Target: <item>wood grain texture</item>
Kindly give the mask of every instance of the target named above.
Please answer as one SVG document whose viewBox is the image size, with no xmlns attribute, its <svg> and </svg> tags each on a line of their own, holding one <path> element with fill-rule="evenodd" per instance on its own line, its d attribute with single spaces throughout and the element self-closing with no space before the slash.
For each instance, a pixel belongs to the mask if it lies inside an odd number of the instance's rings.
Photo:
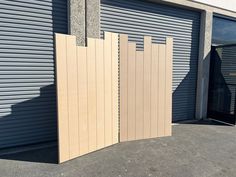
<svg viewBox="0 0 236 177">
<path fill-rule="evenodd" d="M 159 91 L 158 94 L 158 133 L 157 131 L 158 135 L 156 136 L 160 137 L 164 136 L 165 118 L 165 88 L 165 78 L 166 80 L 165 73 L 165 45 L 161 44 L 159 44 L 159 75 L 158 73 L 159 81 L 159 86 L 160 86 L 158 90 Z"/>
<path fill-rule="evenodd" d="M 118 75 L 119 73 L 118 69 L 119 65 L 118 58 L 119 56 L 117 55 L 119 51 L 118 50 L 118 34 L 114 33 L 112 33 L 112 125 L 112 142 L 113 144 L 117 142 L 118 142 L 118 138 L 119 122 L 119 104 L 119 100 L 118 96 L 119 92 Z"/>
<path fill-rule="evenodd" d="M 96 132 L 97 132 L 96 128 L 97 121 L 96 123 L 97 116 L 96 97 L 96 53 L 95 47 L 96 47 L 95 43 L 95 39 L 89 38 L 88 38 L 87 57 L 87 61 L 88 85 L 88 117 L 89 137 L 89 151 L 91 152 L 95 150 L 96 150 L 96 144 L 97 144 L 96 140 L 97 135 Z"/>
<path fill-rule="evenodd" d="M 96 39 L 96 72 L 97 94 L 97 148 L 99 149 L 104 147 L 105 143 L 105 136 L 104 138 L 105 130 L 105 123 L 104 125 L 105 119 L 104 120 L 105 115 L 104 98 L 105 98 L 104 94 L 104 56 L 103 51 L 104 49 L 103 40 L 99 39 Z"/>
<path fill-rule="evenodd" d="M 151 42 L 151 37 L 149 37 L 145 36 L 144 39 L 144 138 L 150 138 L 151 128 L 151 59 L 152 55 L 151 51 L 152 47 Z"/>
<path fill-rule="evenodd" d="M 120 141 L 126 141 L 159 137 L 171 135 L 171 128 L 172 100 L 171 96 L 172 80 L 172 59 L 173 43 L 172 39 L 167 39 L 167 44 L 151 44 L 151 37 L 144 37 L 144 51 L 136 51 L 134 42 L 128 42 L 128 35 L 121 35 L 120 38 Z"/>
<path fill-rule="evenodd" d="M 172 132 L 171 126 L 172 120 L 172 74 L 173 66 L 172 62 L 173 58 L 173 39 L 171 38 L 166 38 L 166 87 L 166 99 L 165 97 L 166 103 L 166 108 L 165 129 L 165 136 L 171 136 Z"/>
<path fill-rule="evenodd" d="M 159 60 L 158 53 L 158 45 L 156 44 L 152 44 L 152 52 L 151 77 L 151 137 L 157 137 L 157 128 L 158 106 L 158 68 L 158 58 Z"/>
<path fill-rule="evenodd" d="M 167 37 L 166 44 L 151 44 L 151 37 L 144 37 L 144 51 L 136 51 L 136 44 L 128 41 L 128 35 L 120 35 L 120 46 L 118 46 L 118 34 L 106 32 L 104 40 L 88 38 L 88 47 L 76 46 L 75 37 L 68 35 L 56 34 L 56 68 L 58 120 L 59 158 L 59 163 L 63 162 L 108 146 L 119 142 L 119 136 L 121 141 L 126 141 L 166 136 L 170 136 L 172 132 L 171 128 L 172 112 L 172 68 L 173 46 L 173 39 Z M 120 116 L 120 137 L 119 134 L 119 114 Z M 119 71 L 120 73 L 120 89 L 119 86 Z M 120 57 L 120 72 L 119 69 L 119 55 Z M 119 88 L 120 90 L 120 101 L 119 98 Z"/>
<path fill-rule="evenodd" d="M 128 36 L 124 34 L 120 34 L 120 141 L 127 141 L 128 137 Z"/>
<path fill-rule="evenodd" d="M 136 123 L 135 129 L 136 135 L 135 139 L 143 139 L 144 137 L 144 114 L 143 107 L 144 109 L 143 102 L 143 89 L 144 85 L 143 76 L 143 64 L 144 60 L 143 55 L 144 57 L 143 51 L 137 51 L 136 54 L 136 71 L 135 82 L 136 86 L 135 87 L 136 91 L 135 92 L 136 96 L 135 105 L 136 115 L 136 119 L 135 123 Z"/>
<path fill-rule="evenodd" d="M 58 129 L 59 149 L 59 161 L 60 163 L 66 161 L 70 159 L 69 140 L 69 129 L 68 108 L 68 101 L 67 94 L 68 96 L 67 83 L 67 62 L 66 57 L 67 59 L 66 40 L 66 35 L 56 34 L 56 59 L 57 57 L 56 63 L 56 67 L 57 87 L 57 91 L 58 121 Z"/>
<path fill-rule="evenodd" d="M 136 63 L 135 65 L 136 57 L 136 44 L 134 43 L 129 43 L 128 46 L 128 140 L 134 140 L 135 138 L 135 130 L 136 132 L 135 125 L 136 114 L 135 103 L 135 69 Z"/>
<path fill-rule="evenodd" d="M 89 150 L 89 144 L 88 139 L 89 141 L 88 132 L 88 92 L 87 67 L 87 48 L 85 47 L 77 47 L 77 56 L 78 66 L 77 64 L 78 72 L 78 105 L 79 117 L 78 115 L 79 121 L 79 154 L 82 155 L 86 154 Z"/>
<path fill-rule="evenodd" d="M 87 47 L 76 46 L 75 37 L 68 35 L 56 35 L 56 47 L 57 55 L 56 59 L 57 77 L 58 121 L 59 156 L 59 163 L 69 160 L 74 158 L 97 150 L 113 144 L 118 143 L 118 67 L 118 34 L 110 33 L 105 34 L 106 40 L 89 38 Z"/>
<path fill-rule="evenodd" d="M 78 115 L 78 90 L 77 85 L 78 87 L 77 80 L 77 60 L 76 53 L 77 55 L 76 48 L 76 37 L 74 36 L 68 36 L 67 39 L 67 84 L 69 89 L 68 90 L 68 106 L 69 126 L 69 141 L 70 155 L 70 159 L 75 158 L 79 152 L 79 144 Z M 75 77 L 70 77 L 73 76 Z"/>
<path fill-rule="evenodd" d="M 111 102 L 112 98 L 112 86 L 111 88 L 112 80 L 112 60 L 111 62 L 112 54 L 112 33 L 107 32 L 105 33 L 104 50 L 104 64 L 105 70 L 104 68 L 105 76 L 105 81 L 104 79 L 105 87 L 105 145 L 108 146 L 112 144 L 112 106 Z"/>
</svg>

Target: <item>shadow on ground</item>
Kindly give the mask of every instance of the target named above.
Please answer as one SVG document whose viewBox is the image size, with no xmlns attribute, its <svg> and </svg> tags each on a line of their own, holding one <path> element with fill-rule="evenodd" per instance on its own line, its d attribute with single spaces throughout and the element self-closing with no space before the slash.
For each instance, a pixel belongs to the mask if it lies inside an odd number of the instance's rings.
<svg viewBox="0 0 236 177">
<path fill-rule="evenodd" d="M 179 124 L 186 124 L 201 125 L 210 125 L 215 126 L 213 125 L 218 126 L 233 126 L 228 124 L 227 124 L 216 121 L 212 119 L 208 119 L 210 120 L 199 120 L 201 121 L 197 120 L 193 120 L 179 121 L 174 123 Z"/>
<path fill-rule="evenodd" d="M 56 145 L 55 144 L 51 146 L 53 147 L 43 148 L 37 149 L 24 152 L 16 153 L 5 155 L 0 155 L 0 159 L 12 160 L 19 161 L 33 162 L 42 163 L 46 163 L 57 164 L 58 162 L 58 149 Z M 179 124 L 201 125 L 224 126 L 230 126 L 225 124 L 211 120 L 204 120 L 199 121 L 193 120 L 192 121 L 188 120 L 189 121 L 184 121 L 176 122 Z"/>
<path fill-rule="evenodd" d="M 0 160 L 2 159 L 9 160 L 20 161 L 41 163 L 46 163 L 57 164 L 58 160 L 58 150 L 56 146 L 52 146 L 54 147 L 49 147 L 45 148 L 32 150 L 24 152 L 16 153 L 5 155 L 0 156 Z"/>
<path fill-rule="evenodd" d="M 9 177 L 20 177 L 24 176 L 37 177 L 41 176 L 46 177 L 59 177 L 63 176 L 76 177 L 80 176 L 83 177 L 138 177 L 155 176 L 160 177 L 218 177 L 230 177 L 235 176 L 236 172 L 235 163 L 236 165 L 236 128 L 232 126 L 226 126 L 211 124 L 204 122 L 198 122 L 197 125 L 195 123 L 179 124 L 173 126 L 173 136 L 162 138 L 156 138 L 144 140 L 121 143 L 83 156 L 62 164 L 55 164 L 57 161 L 57 152 L 56 148 L 47 148 L 30 152 L 21 153 L 0 157 L 0 176 Z"/>
</svg>

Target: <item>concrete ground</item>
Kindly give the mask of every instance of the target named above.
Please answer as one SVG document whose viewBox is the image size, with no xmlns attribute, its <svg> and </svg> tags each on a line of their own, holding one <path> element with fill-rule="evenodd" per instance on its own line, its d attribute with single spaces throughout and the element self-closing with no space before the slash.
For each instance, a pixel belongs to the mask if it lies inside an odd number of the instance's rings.
<svg viewBox="0 0 236 177">
<path fill-rule="evenodd" d="M 182 124 L 173 126 L 173 137 L 160 138 L 122 143 L 113 146 L 70 161 L 60 165 L 56 164 L 57 158 L 56 148 L 50 148 L 4 156 L 0 157 L 0 177 L 57 177 L 61 176 L 72 177 L 144 177 L 148 176 L 169 177 L 236 177 L 236 127 L 215 124 L 211 122 L 203 122 L 194 124 Z"/>
</svg>

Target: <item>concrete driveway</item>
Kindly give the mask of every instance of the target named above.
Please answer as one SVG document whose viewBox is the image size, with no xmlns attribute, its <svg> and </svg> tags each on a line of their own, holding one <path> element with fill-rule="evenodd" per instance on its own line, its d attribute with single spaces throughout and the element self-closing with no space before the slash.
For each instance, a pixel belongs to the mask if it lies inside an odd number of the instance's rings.
<svg viewBox="0 0 236 177">
<path fill-rule="evenodd" d="M 0 177 L 57 177 L 61 176 L 72 177 L 146 177 L 150 176 L 165 177 L 220 177 L 224 176 L 231 177 L 236 177 L 236 128 L 234 127 L 216 124 L 212 122 L 197 122 L 199 123 L 182 124 L 173 126 L 173 137 L 160 138 L 122 143 L 113 146 L 84 156 L 70 161 L 60 165 L 55 164 L 57 160 L 57 152 L 55 147 L 33 151 L 25 153 L 21 153 L 10 155 L 0 157 Z"/>
</svg>

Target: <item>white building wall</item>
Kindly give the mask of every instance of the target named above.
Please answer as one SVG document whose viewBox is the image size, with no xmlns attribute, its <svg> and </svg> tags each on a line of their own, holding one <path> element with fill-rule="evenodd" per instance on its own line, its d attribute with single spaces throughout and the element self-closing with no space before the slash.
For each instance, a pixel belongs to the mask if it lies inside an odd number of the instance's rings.
<svg viewBox="0 0 236 177">
<path fill-rule="evenodd" d="M 217 7 L 222 8 L 228 10 L 230 10 L 236 12 L 236 0 L 191 0 L 193 1 L 202 3 Z"/>
</svg>

